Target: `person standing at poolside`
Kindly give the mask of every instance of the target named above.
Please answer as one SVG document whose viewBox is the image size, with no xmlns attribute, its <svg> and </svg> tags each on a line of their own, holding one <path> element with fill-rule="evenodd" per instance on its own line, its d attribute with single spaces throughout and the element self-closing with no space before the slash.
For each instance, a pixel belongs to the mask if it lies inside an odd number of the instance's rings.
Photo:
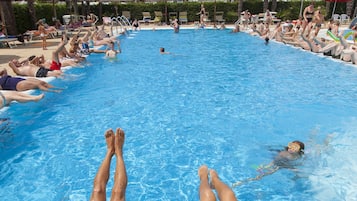
<svg viewBox="0 0 357 201">
<path fill-rule="evenodd" d="M 200 15 L 200 26 L 204 26 L 204 18 L 206 14 L 205 8 L 203 3 L 201 3 L 201 8 L 199 13 L 196 14 Z"/>
<path fill-rule="evenodd" d="M 315 33 L 314 36 L 315 34 L 315 38 L 318 34 L 324 21 L 324 17 L 321 12 L 321 7 L 319 6 L 315 12 L 314 15 L 313 21 L 315 24 Z"/>
<path fill-rule="evenodd" d="M 294 161 L 298 160 L 299 159 L 303 156 L 305 147 L 304 143 L 303 143 L 299 141 L 293 141 L 287 144 L 289 145 L 283 150 L 279 152 L 272 162 L 267 165 L 260 165 L 257 169 L 257 170 L 260 174 L 257 176 L 253 178 L 249 178 L 242 181 L 234 182 L 233 187 L 241 185 L 248 182 L 262 179 L 265 176 L 270 175 L 282 168 L 290 168 L 290 169 L 294 168 Z"/>
<path fill-rule="evenodd" d="M 308 33 L 310 33 L 312 26 L 313 19 L 314 15 L 314 4 L 312 1 L 311 4 L 304 9 L 303 14 L 303 25 L 302 34 L 306 33 L 305 32 L 306 29 Z"/>
<path fill-rule="evenodd" d="M 245 10 L 243 13 L 243 19 L 244 29 L 247 29 L 248 27 L 249 22 L 250 24 L 251 12 L 250 14 L 249 10 Z"/>
<path fill-rule="evenodd" d="M 266 24 L 270 25 L 272 22 L 272 16 L 269 10 L 270 9 L 267 9 L 264 15 L 264 20 Z"/>
<path fill-rule="evenodd" d="M 105 132 L 105 138 L 107 146 L 107 152 L 103 160 L 101 165 L 98 170 L 94 180 L 93 188 L 91 196 L 90 201 L 106 201 L 106 187 L 109 177 L 110 166 L 113 155 L 116 155 L 116 166 L 114 178 L 114 184 L 112 189 L 111 200 L 120 201 L 125 201 L 125 194 L 128 180 L 127 177 L 126 169 L 123 157 L 123 149 L 125 137 L 125 134 L 123 130 L 119 128 L 116 129 L 116 134 L 110 129 Z"/>
<path fill-rule="evenodd" d="M 43 50 L 47 50 L 47 42 L 46 40 L 47 36 L 47 32 L 43 23 L 42 19 L 41 19 L 37 22 L 38 24 L 38 31 L 40 34 L 40 36 L 42 40 L 42 46 Z"/>
</svg>

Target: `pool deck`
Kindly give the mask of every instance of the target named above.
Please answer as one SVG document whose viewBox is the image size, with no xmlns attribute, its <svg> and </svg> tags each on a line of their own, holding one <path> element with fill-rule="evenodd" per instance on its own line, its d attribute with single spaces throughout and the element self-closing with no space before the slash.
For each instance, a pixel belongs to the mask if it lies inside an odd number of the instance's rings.
<svg viewBox="0 0 357 201">
<path fill-rule="evenodd" d="M 9 68 L 8 63 L 11 59 L 19 59 L 20 61 L 34 55 L 38 56 L 42 54 L 45 56 L 45 59 L 51 59 L 52 52 L 60 41 L 61 37 L 57 37 L 52 39 L 47 39 L 47 46 L 48 50 L 42 50 L 42 45 L 41 47 L 42 41 L 40 40 L 35 40 L 27 41 L 23 44 L 17 41 L 16 42 L 16 46 L 9 48 L 6 47 L 0 48 L 0 70 L 6 68 L 9 75 L 15 75 L 13 71 Z M 142 30 L 151 30 L 168 29 L 172 29 L 171 27 L 166 25 L 160 26 L 148 25 L 142 24 L 141 27 Z M 185 25 L 181 25 L 181 29 L 194 29 L 196 25 L 192 24 Z M 326 33 L 326 29 L 322 29 L 320 32 L 318 37 L 324 37 L 328 39 Z M 233 24 L 229 24 L 225 26 L 228 28 L 233 28 L 234 26 Z M 346 29 L 347 25 L 341 27 L 341 30 Z M 208 28 L 212 28 L 212 24 L 206 27 Z M 69 45 L 66 46 L 69 48 Z"/>
</svg>

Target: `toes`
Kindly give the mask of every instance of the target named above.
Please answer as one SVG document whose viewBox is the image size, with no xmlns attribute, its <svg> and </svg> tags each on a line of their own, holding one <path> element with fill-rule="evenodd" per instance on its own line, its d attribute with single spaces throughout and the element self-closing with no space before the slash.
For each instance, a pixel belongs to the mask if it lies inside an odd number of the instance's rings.
<svg viewBox="0 0 357 201">
<path fill-rule="evenodd" d="M 108 129 L 105 133 L 105 137 L 107 138 L 113 135 L 114 135 L 114 133 L 112 129 Z"/>
<path fill-rule="evenodd" d="M 117 128 L 116 131 L 116 135 L 121 137 L 125 137 L 123 136 L 125 135 L 123 130 L 121 128 Z"/>
</svg>

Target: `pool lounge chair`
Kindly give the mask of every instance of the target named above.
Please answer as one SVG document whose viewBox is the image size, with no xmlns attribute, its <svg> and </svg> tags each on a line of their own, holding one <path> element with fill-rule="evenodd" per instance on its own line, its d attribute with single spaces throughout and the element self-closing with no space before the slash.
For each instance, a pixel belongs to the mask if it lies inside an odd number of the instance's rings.
<svg viewBox="0 0 357 201">
<path fill-rule="evenodd" d="M 16 44 L 16 40 L 17 41 L 19 40 L 16 38 L 0 38 L 0 47 L 7 47 L 12 48 L 17 46 Z"/>
<path fill-rule="evenodd" d="M 130 11 L 122 11 L 122 16 L 126 17 L 130 22 L 131 16 Z"/>
<path fill-rule="evenodd" d="M 341 14 L 340 16 L 340 20 L 342 24 L 346 24 L 350 21 L 350 17 L 346 14 Z"/>
<path fill-rule="evenodd" d="M 182 23 L 188 23 L 187 12 L 185 11 L 181 12 L 179 12 L 179 21 Z"/>
<path fill-rule="evenodd" d="M 169 12 L 169 21 L 172 22 L 176 19 L 178 19 L 177 14 L 177 12 Z"/>
<path fill-rule="evenodd" d="M 155 17 L 153 21 L 155 23 L 159 25 L 161 25 L 161 24 L 163 17 L 163 13 L 160 11 L 155 11 L 154 14 L 155 12 Z"/>
<path fill-rule="evenodd" d="M 215 20 L 217 23 L 221 23 L 225 22 L 225 19 L 223 18 L 224 12 L 220 11 L 217 11 L 215 16 Z"/>
<path fill-rule="evenodd" d="M 142 12 L 143 18 L 143 19 L 138 22 L 146 23 L 150 23 L 154 21 L 152 19 L 151 21 L 151 16 L 150 12 Z"/>
<path fill-rule="evenodd" d="M 41 33 L 37 30 L 29 30 L 24 33 L 29 36 L 29 40 L 40 39 L 41 39 L 40 34 Z M 55 36 L 57 35 L 57 31 L 48 31 L 47 34 L 47 39 L 48 37 L 52 39 L 56 38 Z"/>
<path fill-rule="evenodd" d="M 341 20 L 341 16 L 338 14 L 333 14 L 332 17 L 333 20 L 336 21 L 340 21 Z"/>
</svg>

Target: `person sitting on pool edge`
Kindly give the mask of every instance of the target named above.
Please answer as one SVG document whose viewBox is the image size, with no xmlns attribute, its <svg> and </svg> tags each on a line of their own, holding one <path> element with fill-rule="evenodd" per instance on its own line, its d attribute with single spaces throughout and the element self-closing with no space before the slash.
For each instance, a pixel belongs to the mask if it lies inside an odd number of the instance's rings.
<svg viewBox="0 0 357 201">
<path fill-rule="evenodd" d="M 64 48 L 68 41 L 67 36 L 64 34 L 62 41 L 59 44 L 55 51 L 52 52 L 52 62 L 49 67 L 49 69 L 42 66 L 41 67 L 31 64 L 30 64 L 23 66 L 17 66 L 13 61 L 9 61 L 9 65 L 14 72 L 18 75 L 24 76 L 45 77 L 50 76 L 59 77 L 62 73 L 61 68 L 61 64 L 59 60 L 59 54 Z"/>
<path fill-rule="evenodd" d="M 115 136 L 112 129 L 107 130 L 105 133 L 105 138 L 107 146 L 107 152 L 98 170 L 94 180 L 93 188 L 91 196 L 90 201 L 106 201 L 106 187 L 109 177 L 109 173 L 112 156 L 115 154 L 116 156 L 116 166 L 114 178 L 114 184 L 112 189 L 111 200 L 120 201 L 125 201 L 125 193 L 127 185 L 127 178 L 126 169 L 123 157 L 123 149 L 125 137 L 125 134 L 123 130 L 117 127 Z"/>
<path fill-rule="evenodd" d="M 2 108 L 9 105 L 12 101 L 16 101 L 22 103 L 33 101 L 37 102 L 38 101 L 44 97 L 44 94 L 36 95 L 31 95 L 26 93 L 22 93 L 17 91 L 0 91 L 0 108 Z"/>
<path fill-rule="evenodd" d="M 216 199 L 215 195 L 211 188 L 215 189 L 218 195 L 219 200 L 222 201 L 237 201 L 237 198 L 236 198 L 234 193 L 231 188 L 220 180 L 216 171 L 215 170 L 211 170 L 209 171 L 206 165 L 202 165 L 198 170 L 198 176 L 200 177 L 200 181 L 199 192 L 200 201 L 215 201 Z M 208 172 L 209 172 L 211 180 L 211 183 L 209 183 L 208 174 Z"/>
<path fill-rule="evenodd" d="M 6 69 L 3 69 L 0 73 L 0 90 L 5 90 L 24 91 L 33 89 L 37 89 L 45 91 L 55 92 L 59 92 L 62 90 L 60 90 L 46 82 L 35 78 L 28 78 L 26 79 L 18 77 L 14 77 L 7 75 L 7 73 Z"/>
<path fill-rule="evenodd" d="M 232 187 L 238 186 L 250 181 L 260 180 L 261 179 L 265 176 L 270 175 L 282 168 L 286 168 L 293 169 L 295 165 L 293 162 L 301 158 L 304 154 L 305 145 L 301 142 L 296 140 L 291 142 L 289 142 L 287 147 L 283 148 L 285 149 L 279 152 L 272 162 L 267 165 L 260 165 L 257 169 L 257 170 L 260 174 L 257 176 L 253 178 L 249 178 L 242 181 L 235 182 Z"/>
</svg>

